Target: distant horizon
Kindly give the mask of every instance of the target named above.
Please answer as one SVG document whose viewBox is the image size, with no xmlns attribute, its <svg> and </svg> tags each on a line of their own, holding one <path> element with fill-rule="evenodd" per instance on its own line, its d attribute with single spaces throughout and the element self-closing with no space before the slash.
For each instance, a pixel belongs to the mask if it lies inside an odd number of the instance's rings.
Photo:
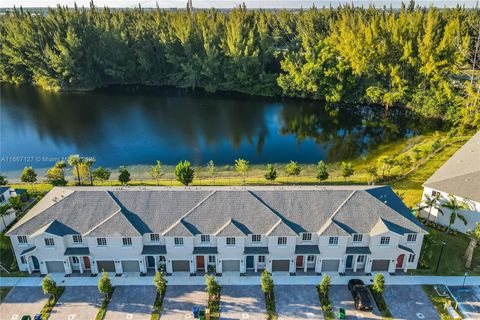
<svg viewBox="0 0 480 320">
<path fill-rule="evenodd" d="M 280 0 L 274 1 L 270 0 L 193 0 L 193 4 L 194 8 L 212 8 L 227 9 L 235 7 L 244 2 L 247 8 L 255 9 L 257 8 L 274 9 L 283 9 L 310 8 L 313 4 L 317 7 L 322 7 L 327 6 L 338 7 L 339 5 L 352 4 L 356 6 L 366 6 L 373 5 L 380 8 L 385 6 L 388 7 L 399 8 L 402 2 L 407 3 L 410 1 L 392 0 L 339 0 L 335 1 L 323 0 Z M 157 2 L 160 8 L 185 8 L 188 0 L 99 0 L 93 2 L 97 7 L 126 8 L 131 8 L 141 6 L 145 8 L 153 8 L 157 6 Z M 0 8 L 13 8 L 14 6 L 28 8 L 43 8 L 54 7 L 58 5 L 72 7 L 76 4 L 80 7 L 89 7 L 90 0 L 43 0 L 41 7 L 38 0 L 0 0 Z M 426 7 L 433 6 L 441 8 L 448 7 L 454 7 L 458 5 L 470 8 L 478 7 L 478 0 L 472 0 L 457 1 L 449 0 L 430 1 L 422 0 L 417 0 L 415 5 Z"/>
</svg>

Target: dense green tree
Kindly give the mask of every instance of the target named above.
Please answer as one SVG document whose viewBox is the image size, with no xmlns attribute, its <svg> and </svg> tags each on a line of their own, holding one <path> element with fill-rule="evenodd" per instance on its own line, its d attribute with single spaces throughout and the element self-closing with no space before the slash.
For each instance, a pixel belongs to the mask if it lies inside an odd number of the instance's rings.
<svg viewBox="0 0 480 320">
<path fill-rule="evenodd" d="M 297 176 L 301 173 L 301 169 L 300 165 L 296 162 L 294 161 L 290 161 L 285 167 L 285 173 L 289 176 Z"/>
<path fill-rule="evenodd" d="M 8 181 L 6 176 L 0 175 L 0 186 L 3 186 L 8 184 Z"/>
<path fill-rule="evenodd" d="M 156 286 L 157 293 L 163 296 L 165 294 L 167 287 L 167 282 L 168 282 L 164 277 L 162 272 L 158 271 L 156 271 L 155 274 L 153 281 L 155 288 Z"/>
<path fill-rule="evenodd" d="M 127 168 L 123 166 L 122 166 L 120 167 L 119 168 L 119 174 L 118 179 L 123 185 L 127 185 L 128 183 L 131 179 L 131 175 Z"/>
<path fill-rule="evenodd" d="M 329 174 L 327 170 L 326 166 L 323 160 L 322 160 L 318 162 L 317 167 L 317 179 L 319 179 L 321 181 L 327 180 L 329 178 Z"/>
<path fill-rule="evenodd" d="M 73 155 L 70 155 L 67 160 L 68 164 L 74 169 L 72 169 L 74 174 L 77 178 L 77 185 L 81 185 L 81 174 L 80 165 L 82 162 L 82 158 L 77 154 Z"/>
<path fill-rule="evenodd" d="M 44 294 L 50 294 L 54 296 L 56 296 L 58 292 L 58 290 L 56 282 L 52 279 L 50 275 L 46 275 L 42 280 L 42 283 L 41 283 Z"/>
<path fill-rule="evenodd" d="M 440 206 L 445 209 L 447 209 L 449 214 L 450 214 L 449 224 L 447 229 L 446 231 L 447 233 L 450 229 L 452 224 L 454 224 L 457 218 L 462 221 L 466 226 L 467 224 L 467 220 L 464 215 L 459 213 L 459 211 L 464 210 L 471 210 L 471 208 L 469 204 L 465 202 L 459 200 L 455 197 L 451 195 L 449 195 L 449 197 L 447 201 L 443 202 Z M 438 212 L 440 212 L 444 214 L 443 210 Z"/>
<path fill-rule="evenodd" d="M 246 160 L 240 158 L 236 160 L 235 161 L 235 170 L 241 175 L 243 180 L 243 184 L 245 184 L 249 168 L 249 162 Z"/>
<path fill-rule="evenodd" d="M 275 167 L 271 164 L 267 164 L 267 170 L 264 176 L 265 176 L 265 180 L 266 179 L 269 181 L 274 181 L 277 177 L 277 172 Z"/>
<path fill-rule="evenodd" d="M 99 181 L 104 182 L 110 179 L 111 171 L 107 169 L 102 167 L 98 167 L 92 171 L 92 175 L 94 179 L 95 180 Z"/>
<path fill-rule="evenodd" d="M 346 181 L 348 177 L 352 176 L 354 174 L 354 170 L 351 163 L 343 162 L 341 164 L 341 172 L 342 176 L 345 180 Z"/>
<path fill-rule="evenodd" d="M 25 167 L 22 171 L 20 178 L 22 182 L 29 183 L 31 184 L 33 189 L 35 190 L 35 185 L 34 185 L 37 180 L 37 175 L 33 168 L 31 167 Z"/>
<path fill-rule="evenodd" d="M 46 181 L 50 184 L 54 186 L 64 186 L 68 183 L 67 182 L 64 175 L 64 171 L 60 168 L 56 166 L 54 166 L 47 171 L 45 175 L 46 179 Z"/>
<path fill-rule="evenodd" d="M 104 299 L 107 300 L 109 299 L 112 292 L 113 288 L 110 278 L 108 277 L 108 273 L 102 270 L 102 276 L 99 278 L 98 283 L 98 289 L 100 294 L 102 294 Z"/>
<path fill-rule="evenodd" d="M 174 173 L 176 177 L 177 181 L 181 182 L 183 185 L 187 186 L 191 183 L 192 183 L 195 176 L 195 172 L 193 168 L 191 168 L 190 162 L 186 161 L 186 160 L 182 162 L 180 161 L 175 168 Z"/>
<path fill-rule="evenodd" d="M 159 185 L 159 180 L 164 174 L 162 170 L 162 165 L 160 161 L 158 160 L 157 160 L 155 165 L 151 167 L 151 171 L 150 174 L 152 178 L 156 180 L 156 184 Z"/>
</svg>

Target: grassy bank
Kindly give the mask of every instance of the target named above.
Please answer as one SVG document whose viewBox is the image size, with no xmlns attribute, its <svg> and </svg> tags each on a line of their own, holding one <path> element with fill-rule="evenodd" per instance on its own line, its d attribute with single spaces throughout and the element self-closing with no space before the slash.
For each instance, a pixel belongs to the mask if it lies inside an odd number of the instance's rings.
<svg viewBox="0 0 480 320">
<path fill-rule="evenodd" d="M 13 287 L 0 287 L 0 301 L 1 303 L 8 294 L 12 288 Z"/>
<path fill-rule="evenodd" d="M 452 306 L 454 306 L 454 300 L 447 291 L 447 296 L 439 296 L 435 289 L 435 286 L 429 285 L 422 285 L 422 288 L 429 298 L 437 311 L 440 315 L 442 320 L 454 320 L 454 318 L 450 316 L 450 315 L 445 308 L 446 303 L 448 303 L 448 301 L 452 301 Z"/>
</svg>

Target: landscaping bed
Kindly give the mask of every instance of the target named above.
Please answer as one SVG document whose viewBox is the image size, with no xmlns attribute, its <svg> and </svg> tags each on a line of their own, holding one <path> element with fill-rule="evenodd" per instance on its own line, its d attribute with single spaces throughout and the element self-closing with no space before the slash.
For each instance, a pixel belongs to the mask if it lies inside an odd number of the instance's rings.
<svg viewBox="0 0 480 320">
<path fill-rule="evenodd" d="M 375 291 L 372 286 L 368 286 L 379 311 L 381 315 L 384 319 L 393 319 L 393 317 L 389 309 L 382 294 Z"/>
<path fill-rule="evenodd" d="M 60 287 L 56 287 L 56 291 L 55 294 L 52 294 L 43 308 L 40 313 L 42 314 L 42 319 L 48 319 L 53 308 L 56 304 L 60 296 L 61 296 L 65 289 L 65 287 L 58 286 Z"/>
<path fill-rule="evenodd" d="M 437 311 L 440 315 L 443 320 L 454 320 L 445 308 L 445 304 L 449 301 L 451 301 L 454 308 L 454 300 L 448 291 L 442 292 L 446 295 L 441 295 L 436 291 L 435 286 L 431 285 L 422 285 L 423 289 L 431 301 Z M 456 310 L 461 317 L 461 313 L 456 309 Z"/>
</svg>

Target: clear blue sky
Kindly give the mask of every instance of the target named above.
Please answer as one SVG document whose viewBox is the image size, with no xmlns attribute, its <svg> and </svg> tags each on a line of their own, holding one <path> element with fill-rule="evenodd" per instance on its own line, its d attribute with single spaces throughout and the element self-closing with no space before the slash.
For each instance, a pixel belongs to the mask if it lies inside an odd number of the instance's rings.
<svg viewBox="0 0 480 320">
<path fill-rule="evenodd" d="M 367 6 L 371 3 L 378 7 L 387 6 L 399 7 L 402 1 L 398 0 L 338 0 L 334 1 L 328 0 L 193 0 L 194 7 L 201 8 L 209 7 L 226 8 L 231 8 L 240 3 L 245 2 L 248 8 L 290 8 L 311 7 L 312 3 L 319 7 L 331 5 L 336 7 L 338 4 L 353 3 L 359 6 Z M 155 7 L 158 1 L 159 6 L 168 8 L 175 7 L 185 7 L 186 0 L 97 0 L 93 2 L 98 6 L 121 7 L 136 7 L 139 3 L 144 7 Z M 78 6 L 88 6 L 91 0 L 0 0 L 0 7 L 10 7 L 14 6 L 33 7 L 40 7 L 55 6 L 59 4 L 71 6 L 76 2 Z M 477 4 L 477 0 L 416 0 L 417 5 L 428 6 L 433 5 L 439 7 L 451 7 L 457 4 L 473 7 Z"/>
</svg>

